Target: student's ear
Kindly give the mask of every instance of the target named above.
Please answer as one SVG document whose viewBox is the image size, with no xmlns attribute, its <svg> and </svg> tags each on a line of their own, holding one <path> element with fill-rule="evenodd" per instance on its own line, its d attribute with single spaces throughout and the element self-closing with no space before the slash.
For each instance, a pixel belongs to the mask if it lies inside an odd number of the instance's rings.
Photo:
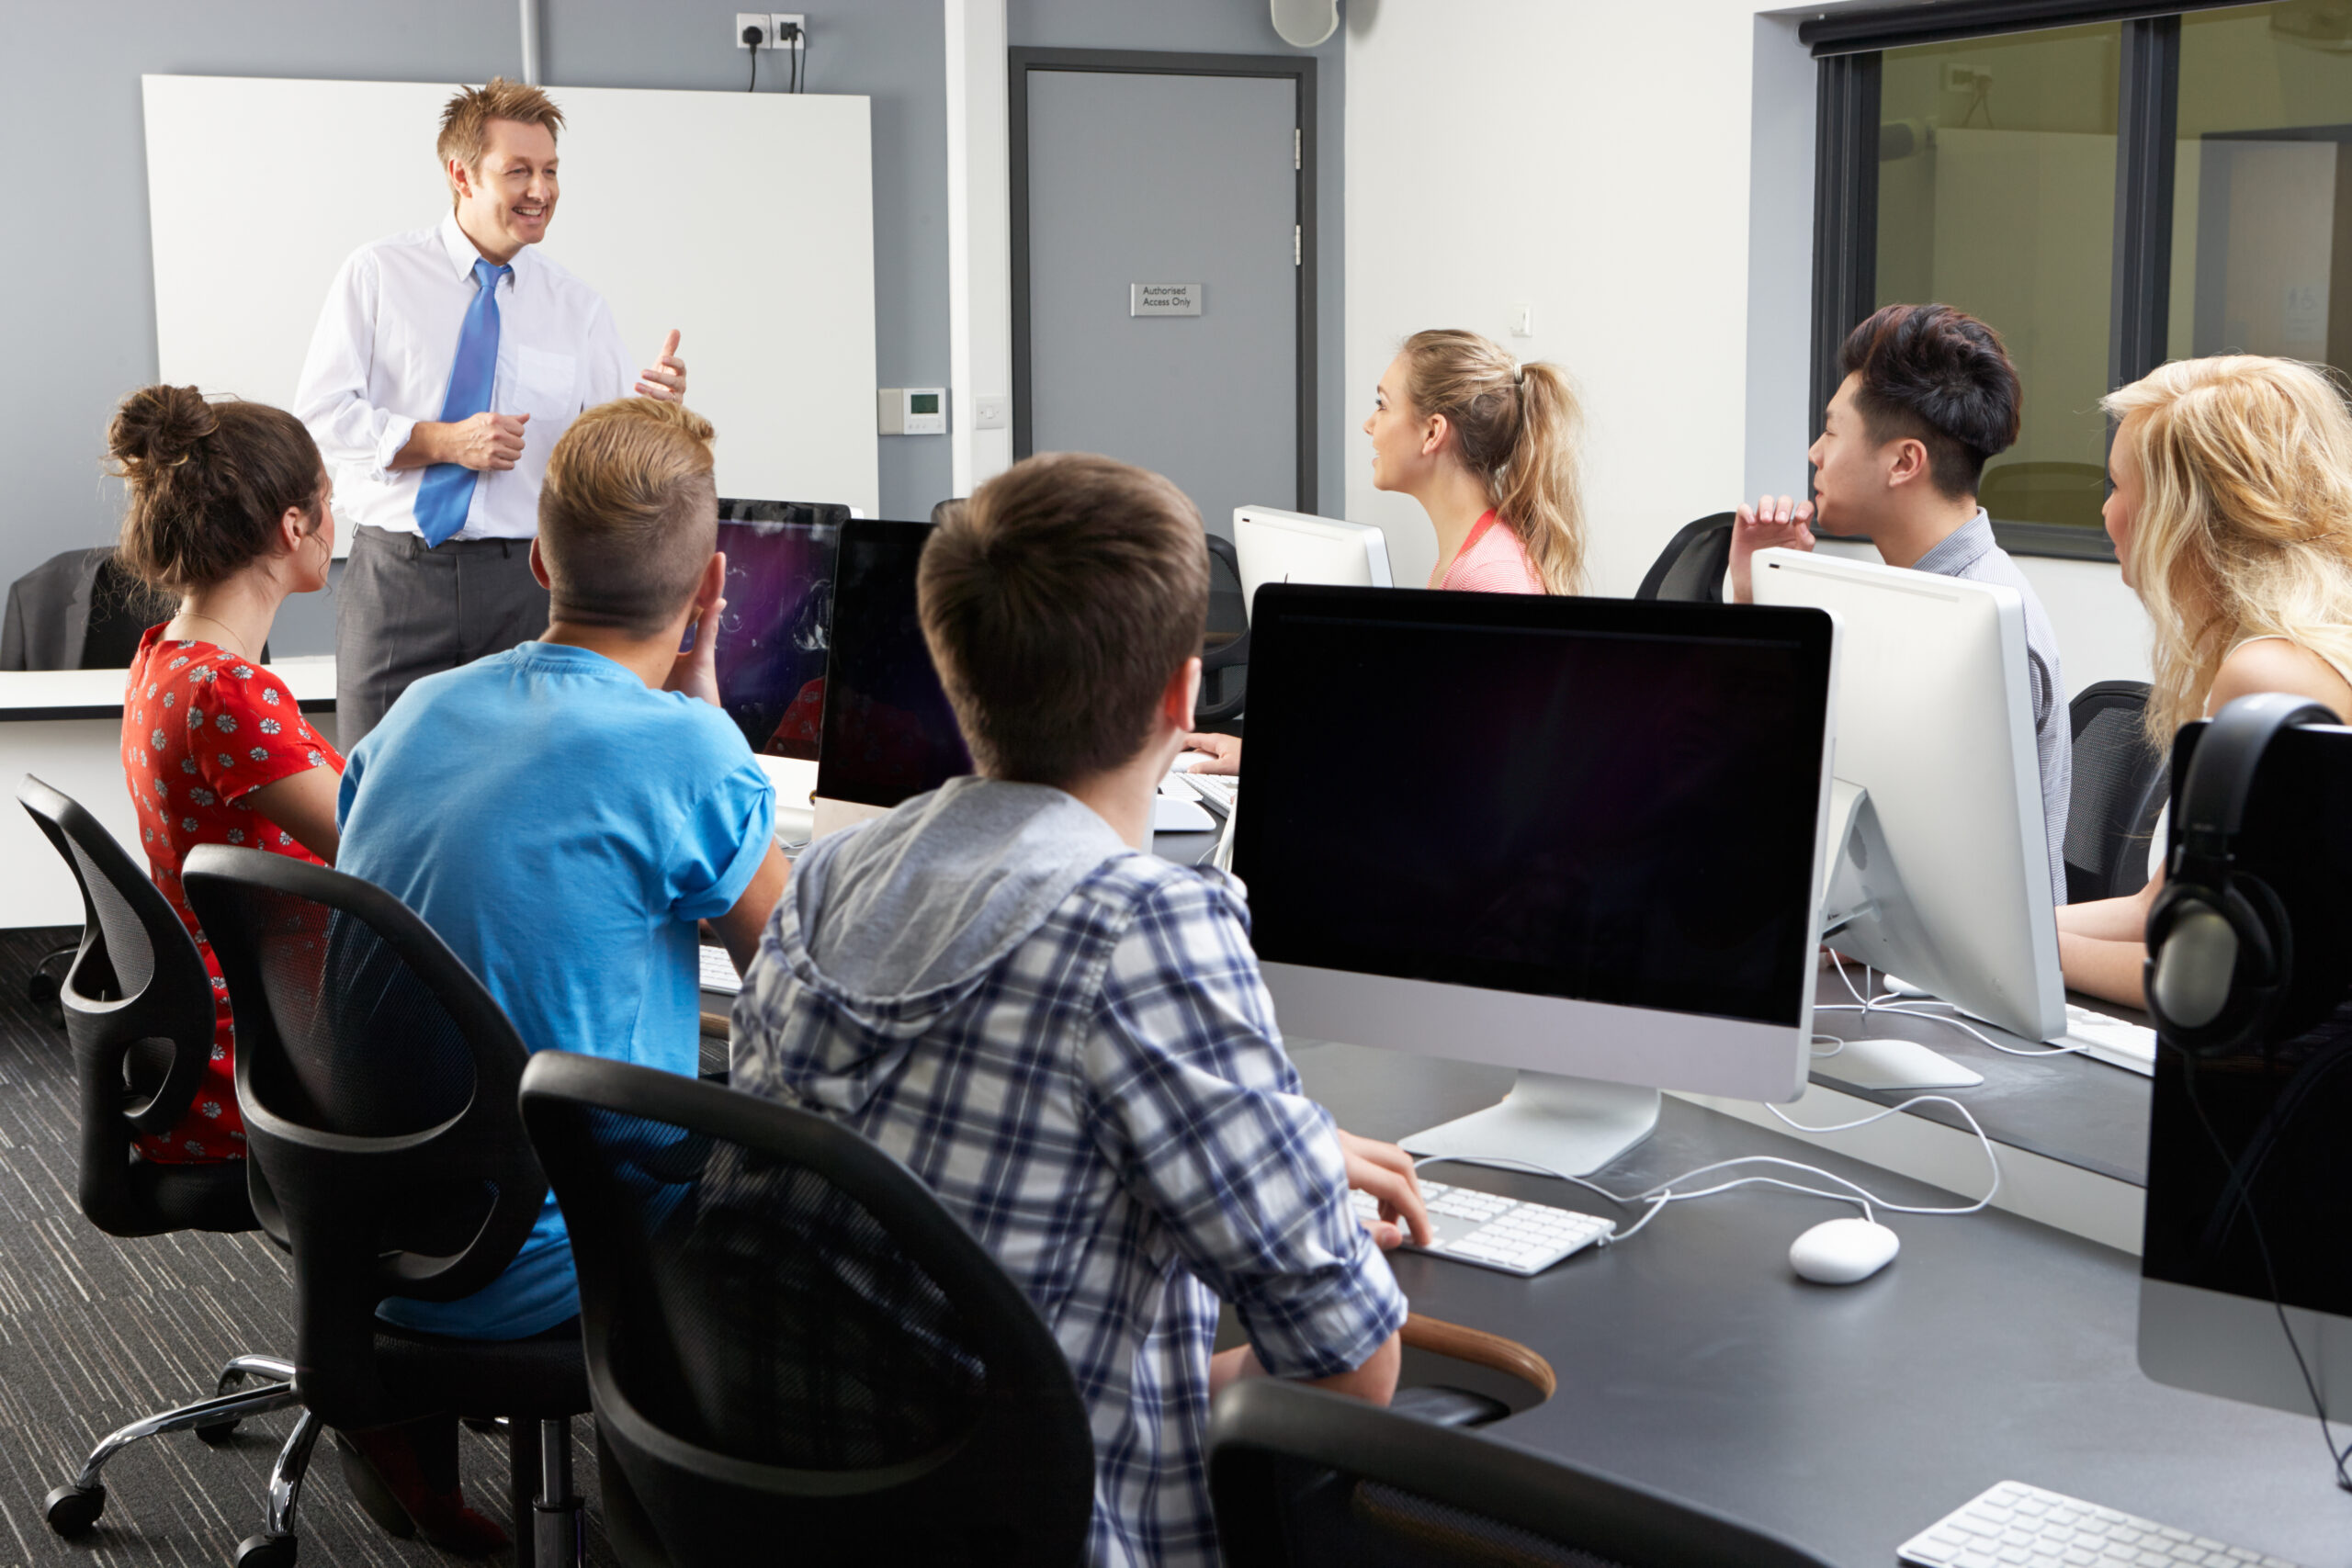
<svg viewBox="0 0 2352 1568">
<path fill-rule="evenodd" d="M 542 587 L 552 591 L 551 579 L 543 558 L 539 538 L 535 535 L 529 543 L 529 566 L 535 581 Z"/>
<path fill-rule="evenodd" d="M 278 546 L 281 553 L 291 554 L 308 538 L 316 517 L 312 511 L 300 505 L 286 509 L 279 521 Z"/>
<path fill-rule="evenodd" d="M 1443 414 L 1430 415 L 1425 424 L 1422 456 L 1434 457 L 1444 448 L 1451 434 L 1450 422 Z"/>
<path fill-rule="evenodd" d="M 726 580 L 726 558 L 723 551 L 714 551 L 705 569 L 698 584 L 695 602 L 698 606 L 715 604 L 722 597 Z"/>
<path fill-rule="evenodd" d="M 1188 659 L 1171 677 L 1163 693 L 1161 717 L 1179 730 L 1189 733 L 1193 728 L 1203 672 L 1202 660 L 1196 656 Z"/>
<path fill-rule="evenodd" d="M 1928 473 L 1929 457 L 1924 443 L 1908 436 L 1895 441 L 1893 460 L 1887 474 L 1887 482 L 1892 487 L 1919 479 Z"/>
</svg>

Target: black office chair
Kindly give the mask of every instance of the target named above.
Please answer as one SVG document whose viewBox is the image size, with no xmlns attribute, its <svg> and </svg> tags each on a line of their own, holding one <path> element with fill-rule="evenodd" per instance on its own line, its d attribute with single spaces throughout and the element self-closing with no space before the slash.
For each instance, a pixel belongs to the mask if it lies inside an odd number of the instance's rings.
<svg viewBox="0 0 2352 1568">
<path fill-rule="evenodd" d="M 1245 704 L 1249 637 L 1248 606 L 1242 593 L 1242 579 L 1237 548 L 1231 540 L 1211 534 L 1205 536 L 1210 554 L 1211 588 L 1207 626 L 1203 648 L 1203 682 L 1194 721 L 1197 728 L 1228 722 L 1241 715 Z"/>
<path fill-rule="evenodd" d="M 1708 603 L 1723 602 L 1723 581 L 1729 566 L 1735 513 L 1726 512 L 1705 516 L 1683 526 L 1657 558 L 1634 593 L 1635 599 Z"/>
<path fill-rule="evenodd" d="M 2169 765 L 2165 752 L 2149 745 L 2143 727 L 2148 683 L 2112 680 L 2088 686 L 2070 703 L 2073 774 L 2064 854 L 2069 903 L 2136 894 L 2147 884 L 2150 841 L 2170 790 Z"/>
<path fill-rule="evenodd" d="M 77 1200 L 86 1218 L 110 1236 L 144 1237 L 182 1230 L 236 1232 L 255 1228 L 242 1162 L 158 1165 L 141 1156 L 134 1137 L 168 1129 L 187 1114 L 214 1041 L 215 1009 L 209 977 L 186 926 L 108 830 L 74 800 L 28 774 L 17 797 L 73 871 L 85 906 L 85 930 L 60 993 L 81 1105 Z M 102 1469 L 121 1450 L 145 1438 L 190 1429 L 209 1443 L 225 1442 L 242 1419 L 293 1405 L 293 1363 L 260 1354 L 232 1357 L 217 1377 L 215 1397 L 141 1418 L 112 1432 L 92 1451 L 74 1483 L 51 1490 L 43 1505 L 49 1527 L 70 1539 L 92 1529 L 105 1507 Z"/>
<path fill-rule="evenodd" d="M 111 545 L 62 552 L 14 581 L 8 591 L 5 619 L 0 619 L 0 670 L 126 669 L 146 628 L 170 617 L 175 604 L 119 570 Z"/>
<path fill-rule="evenodd" d="M 452 1302 L 491 1284 L 514 1258 L 541 1209 L 548 1188 L 520 1123 L 515 1096 L 527 1053 L 509 1021 L 478 980 L 418 917 L 382 889 L 330 869 L 252 849 L 204 845 L 188 855 L 183 880 L 226 976 L 237 1023 L 236 1084 L 246 1130 L 252 1204 L 266 1235 L 291 1254 L 296 1302 L 296 1390 L 306 1410 L 273 1483 L 266 1529 L 239 1546 L 239 1568 L 282 1568 L 295 1560 L 294 1511 L 319 1425 L 362 1430 L 442 1411 L 476 1418 L 508 1417 L 516 1562 L 571 1561 L 580 1526 L 570 1478 L 569 1417 L 590 1408 L 579 1339 L 467 1340 L 393 1330 L 375 1315 L 386 1297 Z"/>
<path fill-rule="evenodd" d="M 1338 1394 L 1270 1378 L 1229 1385 L 1212 1407 L 1207 1461 L 1219 1540 L 1226 1568 L 1823 1568 L 1819 1559 L 1796 1547 L 1669 1496 L 1461 1431 L 1430 1425 Z"/>
<path fill-rule="evenodd" d="M 863 1137 L 825 1118 L 706 1082 L 619 1063 L 552 1051 L 534 1057 L 523 1077 L 523 1116 L 568 1217 L 578 1270 L 607 1533 L 626 1562 L 677 1568 L 768 1561 L 787 1542 L 794 1562 L 1075 1566 L 1081 1560 L 1092 1506 L 1093 1458 L 1087 1419 L 1064 1354 L 1020 1289 L 911 1172 Z"/>
</svg>

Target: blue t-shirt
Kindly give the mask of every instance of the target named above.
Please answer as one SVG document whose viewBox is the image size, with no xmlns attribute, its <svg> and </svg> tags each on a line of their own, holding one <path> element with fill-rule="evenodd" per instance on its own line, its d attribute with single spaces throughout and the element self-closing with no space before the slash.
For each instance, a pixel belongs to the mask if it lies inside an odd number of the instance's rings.
<svg viewBox="0 0 2352 1568">
<path fill-rule="evenodd" d="M 387 889 L 424 919 L 503 1007 L 527 1048 L 587 1053 L 693 1076 L 700 1066 L 696 920 L 727 913 L 740 898 L 769 851 L 774 791 L 738 728 L 720 708 L 680 694 L 652 691 L 624 666 L 585 649 L 533 642 L 414 683 L 352 753 L 341 784 L 339 869 Z M 519 1256 L 500 1279 L 472 1296 L 443 1304 L 394 1299 L 380 1309 L 384 1318 L 422 1331 L 492 1340 L 530 1337 L 577 1314 L 576 1280 L 563 1222 L 552 1194 Z"/>
</svg>

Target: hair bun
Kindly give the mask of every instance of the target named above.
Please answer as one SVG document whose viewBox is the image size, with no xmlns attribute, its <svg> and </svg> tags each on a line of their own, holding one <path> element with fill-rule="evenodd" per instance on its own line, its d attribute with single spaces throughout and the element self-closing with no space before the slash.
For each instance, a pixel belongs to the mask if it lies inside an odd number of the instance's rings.
<svg viewBox="0 0 2352 1568">
<path fill-rule="evenodd" d="M 220 426 L 217 414 L 198 388 L 154 385 L 136 390 L 123 400 L 108 433 L 110 453 L 128 470 L 153 470 L 181 463 L 197 443 L 212 434 Z"/>
</svg>

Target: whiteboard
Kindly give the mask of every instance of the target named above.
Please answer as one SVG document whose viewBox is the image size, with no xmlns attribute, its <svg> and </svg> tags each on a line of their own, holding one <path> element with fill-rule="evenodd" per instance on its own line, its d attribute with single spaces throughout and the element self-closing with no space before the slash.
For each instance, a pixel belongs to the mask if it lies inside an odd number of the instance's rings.
<svg viewBox="0 0 2352 1568">
<path fill-rule="evenodd" d="M 720 495 L 844 503 L 878 516 L 870 109 L 865 96 L 551 87 L 562 113 L 560 201 L 541 251 L 605 297 L 627 344 L 650 365 L 669 328 L 681 330 L 691 406 L 712 422 Z M 289 407 L 325 293 L 345 259 L 362 243 L 438 222 L 450 202 L 433 149 L 440 113 L 455 85 L 152 75 L 142 76 L 160 378 Z"/>
</svg>

